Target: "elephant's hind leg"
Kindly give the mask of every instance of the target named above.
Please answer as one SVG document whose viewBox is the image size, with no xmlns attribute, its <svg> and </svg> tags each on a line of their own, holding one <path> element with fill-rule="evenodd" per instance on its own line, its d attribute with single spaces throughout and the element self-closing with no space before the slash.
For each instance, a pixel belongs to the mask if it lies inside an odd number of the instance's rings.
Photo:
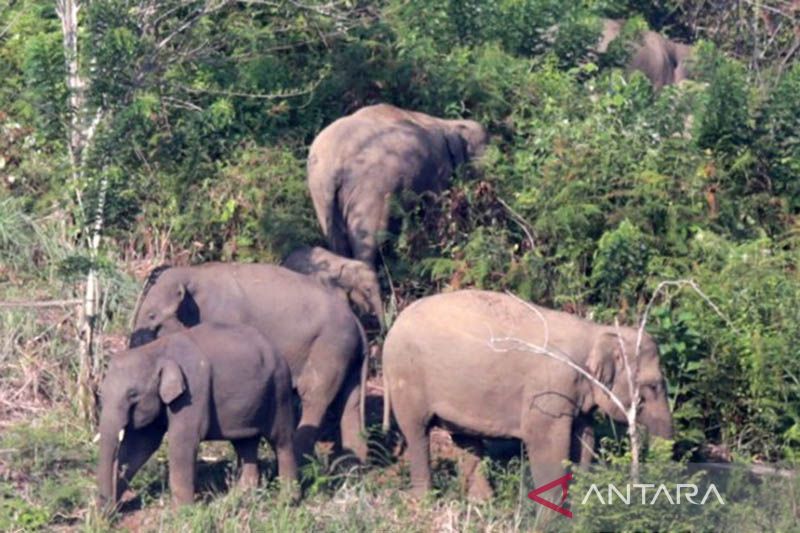
<svg viewBox="0 0 800 533">
<path fill-rule="evenodd" d="M 237 454 L 240 471 L 239 486 L 244 489 L 257 488 L 259 480 L 258 457 L 259 436 L 254 438 L 242 439 L 231 441 Z"/>
<path fill-rule="evenodd" d="M 391 395 L 393 400 L 392 409 L 399 427 L 407 443 L 407 456 L 410 462 L 412 491 L 416 496 L 423 496 L 431 487 L 430 454 L 429 428 L 431 416 L 418 406 L 414 405 L 415 394 L 401 389 L 392 388 Z"/>
<path fill-rule="evenodd" d="M 316 342 L 312 350 L 303 372 L 297 381 L 297 388 L 301 399 L 302 413 L 300 421 L 294 436 L 294 453 L 297 460 L 302 464 L 313 454 L 315 444 L 319 434 L 321 424 L 326 412 L 339 390 L 344 379 L 344 369 L 335 368 L 331 361 L 336 359 L 334 354 L 321 342 Z"/>
<path fill-rule="evenodd" d="M 349 373 L 342 390 L 344 401 L 341 414 L 340 431 L 341 448 L 344 453 L 351 453 L 363 463 L 367 461 L 367 443 L 365 439 L 361 418 L 360 399 L 361 388 L 359 372 L 354 370 Z"/>
<path fill-rule="evenodd" d="M 364 262 L 370 265 L 374 265 L 376 261 L 378 248 L 388 229 L 389 213 L 389 197 L 382 197 L 377 192 L 374 197 L 364 198 L 347 214 L 347 233 L 353 258 Z"/>
</svg>

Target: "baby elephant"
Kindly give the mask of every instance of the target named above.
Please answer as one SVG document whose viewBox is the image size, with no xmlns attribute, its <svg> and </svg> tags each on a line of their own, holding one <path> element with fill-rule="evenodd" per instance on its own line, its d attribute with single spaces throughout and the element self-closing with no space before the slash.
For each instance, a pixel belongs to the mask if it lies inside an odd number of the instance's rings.
<svg viewBox="0 0 800 533">
<path fill-rule="evenodd" d="M 344 257 L 320 247 L 302 247 L 294 250 L 283 260 L 282 266 L 296 272 L 308 275 L 316 279 L 325 285 L 337 290 L 343 291 L 350 303 L 362 314 L 375 316 L 378 320 L 382 330 L 384 326 L 383 308 L 381 298 L 380 287 L 377 276 L 372 267 L 361 261 Z"/>
<path fill-rule="evenodd" d="M 257 455 L 260 438 L 265 436 L 276 452 L 279 476 L 287 487 L 293 487 L 297 477 L 296 465 L 292 445 L 295 427 L 290 372 L 287 364 L 255 329 L 247 326 L 225 326 L 201 324 L 113 356 L 101 387 L 100 452 L 97 473 L 100 506 L 115 505 L 136 472 L 158 448 L 164 435 L 168 432 L 169 480 L 173 501 L 179 505 L 193 502 L 195 465 L 199 442 L 206 440 L 230 440 L 236 451 L 241 469 L 240 485 L 248 487 L 256 486 L 259 478 Z"/>
</svg>

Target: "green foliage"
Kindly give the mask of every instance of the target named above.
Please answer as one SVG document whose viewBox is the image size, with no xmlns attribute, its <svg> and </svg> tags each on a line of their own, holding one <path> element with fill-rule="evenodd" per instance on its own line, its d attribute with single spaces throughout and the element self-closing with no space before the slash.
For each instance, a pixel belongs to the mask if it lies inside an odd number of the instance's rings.
<svg viewBox="0 0 800 533">
<path fill-rule="evenodd" d="M 649 247 L 643 233 L 626 219 L 616 229 L 608 231 L 601 236 L 597 244 L 590 280 L 597 292 L 597 298 L 605 304 L 613 307 L 617 300 L 628 299 L 637 294 L 640 290 L 647 272 L 647 264 L 649 252 Z"/>
<path fill-rule="evenodd" d="M 722 55 L 711 45 L 704 43 L 697 51 L 696 69 L 701 75 L 701 79 L 709 81 L 709 88 L 705 94 L 703 110 L 698 123 L 697 134 L 698 145 L 702 148 L 714 148 L 723 154 L 735 155 L 736 149 L 750 138 L 749 125 L 747 83 L 745 69 L 741 64 Z"/>
</svg>

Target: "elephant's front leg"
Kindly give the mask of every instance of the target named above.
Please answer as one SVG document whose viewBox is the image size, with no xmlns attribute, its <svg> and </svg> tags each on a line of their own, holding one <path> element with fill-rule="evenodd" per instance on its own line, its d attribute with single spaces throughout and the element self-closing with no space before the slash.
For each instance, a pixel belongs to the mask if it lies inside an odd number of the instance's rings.
<svg viewBox="0 0 800 533">
<path fill-rule="evenodd" d="M 128 487 L 132 479 L 138 471 L 159 447 L 167 428 L 161 424 L 152 424 L 140 429 L 131 429 L 127 430 L 119 452 L 119 463 L 122 470 L 119 477 L 117 499 L 121 498 Z"/>
<path fill-rule="evenodd" d="M 197 436 L 190 431 L 174 431 L 170 429 L 168 438 L 169 444 L 168 456 L 169 460 L 169 480 L 173 503 L 180 505 L 191 504 L 194 499 L 195 477 L 195 469 L 196 459 L 199 443 Z"/>
<path fill-rule="evenodd" d="M 574 463 L 578 463 L 583 468 L 588 468 L 596 454 L 594 453 L 595 440 L 593 422 L 593 413 L 579 414 L 574 420 L 572 432 L 572 438 L 570 454 L 570 460 Z"/>
<path fill-rule="evenodd" d="M 573 420 L 572 416 L 553 414 L 546 412 L 539 411 L 534 407 L 523 424 L 524 439 L 531 465 L 531 470 L 535 486 L 539 487 L 558 479 L 565 474 L 565 462 L 569 457 Z M 538 496 L 549 501 L 558 506 L 562 506 L 562 486 L 558 485 L 552 489 Z M 546 510 L 541 515 L 546 521 L 554 516 L 554 512 Z"/>
</svg>

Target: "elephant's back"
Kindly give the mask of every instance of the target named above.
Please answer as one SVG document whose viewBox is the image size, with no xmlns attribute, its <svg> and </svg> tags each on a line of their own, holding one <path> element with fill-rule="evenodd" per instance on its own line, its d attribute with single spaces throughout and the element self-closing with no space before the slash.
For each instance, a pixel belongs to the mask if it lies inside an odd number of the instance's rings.
<svg viewBox="0 0 800 533">
<path fill-rule="evenodd" d="M 248 324 L 226 324 L 209 322 L 200 324 L 192 328 L 186 329 L 185 333 L 191 340 L 206 356 L 211 365 L 220 364 L 228 366 L 232 364 L 247 368 L 254 372 L 270 374 L 274 371 L 276 356 L 276 351 L 272 345 L 256 327 Z"/>
<path fill-rule="evenodd" d="M 354 184 L 387 187 L 391 189 L 401 184 L 407 187 L 414 186 L 419 176 L 435 175 L 441 171 L 438 167 L 443 163 L 442 154 L 447 153 L 443 134 L 437 128 L 426 128 L 412 120 L 390 120 L 386 118 L 377 119 L 369 115 L 357 114 L 335 120 L 317 136 L 309 149 L 308 166 L 308 180 L 311 187 L 332 180 L 345 187 Z"/>
<path fill-rule="evenodd" d="M 218 299 L 207 298 L 200 310 L 201 319 L 226 324 L 241 323 L 255 327 L 288 361 L 308 352 L 315 342 L 332 338 L 355 346 L 359 338 L 356 319 L 346 302 L 332 290 L 309 277 L 276 265 L 211 263 L 197 268 L 204 269 L 204 276 L 207 286 L 212 288 Z"/>
<path fill-rule="evenodd" d="M 591 329 L 598 326 L 594 323 L 564 312 L 556 311 L 532 304 L 505 293 L 477 290 L 462 290 L 432 296 L 419 300 L 401 312 L 387 338 L 387 345 L 393 333 L 399 338 L 408 339 L 416 345 L 416 349 L 424 351 L 458 351 L 481 352 L 487 354 L 486 361 L 496 357 L 498 353 L 518 352 L 521 346 L 518 341 L 541 347 L 546 345 L 563 351 L 576 345 L 575 337 L 588 337 Z"/>
<path fill-rule="evenodd" d="M 671 84 L 673 80 L 673 71 L 674 67 L 672 59 L 670 56 L 666 39 L 657 32 L 649 31 L 645 31 L 642 37 L 641 43 L 631 59 L 630 65 L 632 69 L 641 71 L 649 78 L 654 88 L 659 89 L 665 85 Z"/>
</svg>

